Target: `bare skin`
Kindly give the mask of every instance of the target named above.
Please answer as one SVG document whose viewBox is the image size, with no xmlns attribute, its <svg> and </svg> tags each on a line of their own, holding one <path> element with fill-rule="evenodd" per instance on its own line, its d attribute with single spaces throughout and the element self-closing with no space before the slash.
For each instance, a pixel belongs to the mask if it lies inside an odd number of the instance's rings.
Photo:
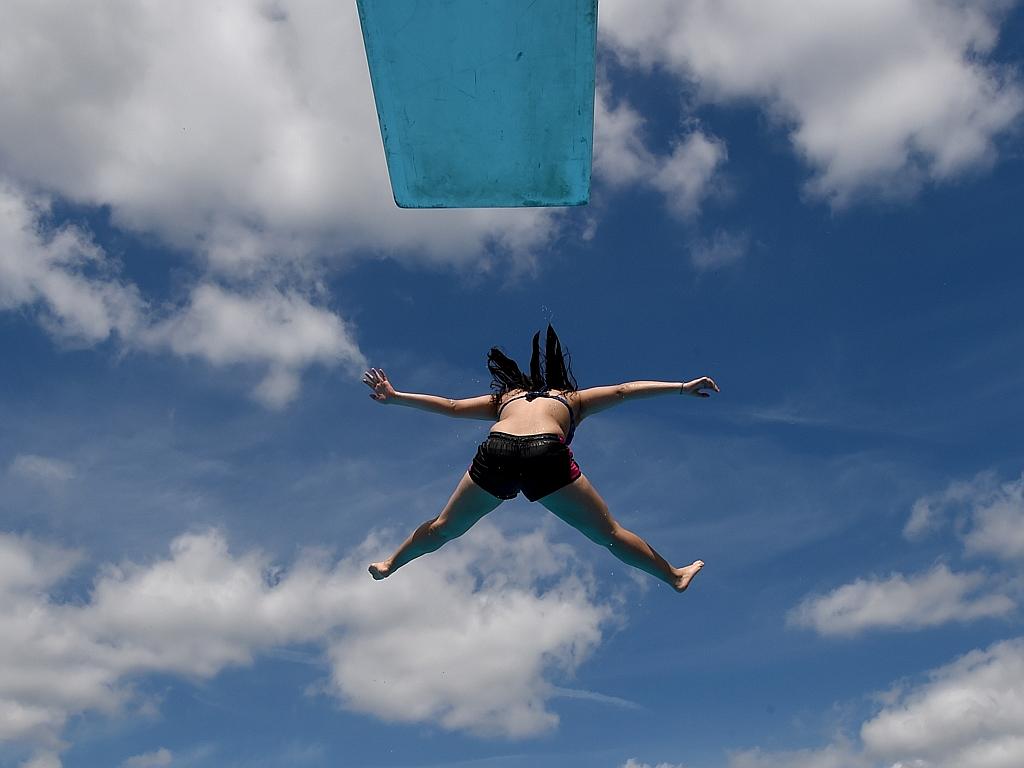
<svg viewBox="0 0 1024 768">
<path fill-rule="evenodd" d="M 678 592 L 684 592 L 705 563 L 700 559 L 684 567 L 674 567 L 641 537 L 621 525 L 610 513 L 605 502 L 585 476 L 581 475 L 577 480 L 538 500 L 547 509 L 628 565 L 644 571 L 667 583 Z M 412 560 L 437 549 L 468 531 L 476 522 L 499 506 L 503 501 L 476 485 L 466 471 L 439 516 L 423 523 L 402 543 L 390 558 L 370 564 L 368 570 L 374 579 L 384 579 Z M 688 382 L 633 382 L 612 387 L 597 387 L 567 395 L 580 414 L 576 421 L 628 398 L 673 392 L 706 398 L 710 394 L 703 390 L 720 391 L 713 380 L 704 377 Z M 374 392 L 369 396 L 379 402 L 397 403 L 462 417 L 494 420 L 493 406 L 488 395 L 464 400 L 452 400 L 434 396 L 399 393 L 394 389 L 383 370 L 374 368 L 366 372 L 363 380 Z M 564 405 L 540 400 L 531 403 L 520 400 L 510 404 L 491 429 L 512 434 L 566 433 L 568 416 Z"/>
</svg>

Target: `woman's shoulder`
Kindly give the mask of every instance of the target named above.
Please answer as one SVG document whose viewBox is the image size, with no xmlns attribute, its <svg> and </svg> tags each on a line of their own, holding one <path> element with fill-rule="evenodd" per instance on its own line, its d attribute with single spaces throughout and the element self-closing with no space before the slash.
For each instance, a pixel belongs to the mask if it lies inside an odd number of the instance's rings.
<svg viewBox="0 0 1024 768">
<path fill-rule="evenodd" d="M 576 416 L 581 412 L 581 404 L 580 395 L 577 390 L 563 390 L 553 389 L 548 391 L 550 395 L 563 399 L 569 405 L 570 409 L 574 411 L 573 415 Z"/>
<path fill-rule="evenodd" d="M 497 395 L 497 403 L 499 408 L 514 398 L 526 394 L 526 390 L 520 389 L 511 389 Z"/>
</svg>

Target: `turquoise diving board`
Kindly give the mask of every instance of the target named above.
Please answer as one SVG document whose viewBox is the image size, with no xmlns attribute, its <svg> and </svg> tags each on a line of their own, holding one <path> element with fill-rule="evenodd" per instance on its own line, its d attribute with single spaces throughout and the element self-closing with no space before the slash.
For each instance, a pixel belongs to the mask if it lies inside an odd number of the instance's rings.
<svg viewBox="0 0 1024 768">
<path fill-rule="evenodd" d="M 357 0 L 376 106 L 395 201 L 402 208 L 560 206 L 585 204 L 589 201 L 592 150 L 597 0 Z"/>
</svg>

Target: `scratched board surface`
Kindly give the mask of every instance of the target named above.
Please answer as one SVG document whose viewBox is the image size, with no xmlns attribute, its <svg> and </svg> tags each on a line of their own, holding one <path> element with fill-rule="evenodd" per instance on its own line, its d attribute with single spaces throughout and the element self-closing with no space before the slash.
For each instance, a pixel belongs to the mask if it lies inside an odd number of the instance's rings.
<svg viewBox="0 0 1024 768">
<path fill-rule="evenodd" d="M 400 207 L 502 207 L 580 205 L 589 200 L 593 127 L 594 66 L 598 0 L 357 0 L 384 147 L 395 200 Z"/>
</svg>

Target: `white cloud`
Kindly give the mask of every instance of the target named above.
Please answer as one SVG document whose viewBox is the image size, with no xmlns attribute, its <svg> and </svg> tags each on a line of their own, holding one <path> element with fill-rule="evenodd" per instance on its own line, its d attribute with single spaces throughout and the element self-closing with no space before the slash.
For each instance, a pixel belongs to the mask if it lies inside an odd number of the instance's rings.
<svg viewBox="0 0 1024 768">
<path fill-rule="evenodd" d="M 944 181 L 992 161 L 997 138 L 1015 124 L 1024 108 L 1024 96 L 1014 70 L 985 60 L 997 41 L 999 19 L 1009 4 L 1000 0 L 966 3 L 955 0 L 843 0 L 810 4 L 796 0 L 698 0 L 684 3 L 656 0 L 645 4 L 641 13 L 629 1 L 609 0 L 601 6 L 601 37 L 628 64 L 646 67 L 659 65 L 696 84 L 699 96 L 709 101 L 730 102 L 755 99 L 789 128 L 794 148 L 815 170 L 808 188 L 812 194 L 840 205 L 863 193 L 911 192 L 924 181 Z"/>
<path fill-rule="evenodd" d="M 664 762 L 653 765 L 646 763 L 642 763 L 634 758 L 629 758 L 620 768 L 684 768 L 683 764 L 672 764 Z"/>
<path fill-rule="evenodd" d="M 858 579 L 826 594 L 807 597 L 789 613 L 788 621 L 794 625 L 813 629 L 823 635 L 852 635 L 874 629 L 893 629 L 906 630 L 935 626 L 953 621 L 965 622 L 985 617 L 1003 616 L 1014 610 L 1015 604 L 1009 597 L 999 594 L 975 594 L 988 586 L 988 581 L 982 573 L 955 573 L 941 563 L 924 574 L 908 577 L 898 573 L 884 579 Z"/>
<path fill-rule="evenodd" d="M 749 248 L 749 238 L 746 234 L 718 231 L 711 238 L 696 242 L 691 248 L 690 254 L 692 266 L 699 270 L 715 269 L 737 263 L 745 256 Z"/>
<path fill-rule="evenodd" d="M 123 336 L 132 334 L 139 323 L 144 305 L 135 287 L 120 281 L 116 275 L 117 267 L 80 229 L 70 226 L 47 232 L 44 223 L 49 211 L 49 204 L 44 198 L 28 198 L 0 177 L 0 309 L 38 308 L 40 319 L 53 334 L 70 342 L 97 343 L 116 332 Z"/>
<path fill-rule="evenodd" d="M 994 472 L 985 471 L 966 481 L 955 481 L 942 491 L 922 497 L 915 501 L 903 534 L 910 539 L 916 539 L 953 522 L 964 543 L 967 554 L 978 556 L 984 555 L 1012 561 L 1024 558 L 1024 475 L 1013 481 L 1000 482 Z"/>
<path fill-rule="evenodd" d="M 621 100 L 613 106 L 607 88 L 598 87 L 595 94 L 595 117 L 593 161 L 593 173 L 611 185 L 617 185 L 638 183 L 651 175 L 654 165 L 653 156 L 644 143 L 642 132 L 644 123 L 643 117 L 626 102 Z"/>
<path fill-rule="evenodd" d="M 1017 605 L 1008 595 L 999 593 L 994 581 L 981 572 L 954 572 L 942 563 L 925 573 L 909 576 L 897 573 L 885 578 L 860 578 L 822 595 L 809 595 L 788 613 L 789 624 L 813 629 L 823 635 L 851 635 L 874 629 L 915 629 L 934 626 L 954 621 L 965 622 L 980 618 L 1004 616 L 1014 611 Z M 942 491 L 916 499 L 903 536 L 913 540 L 949 524 L 952 517 L 969 555 L 988 555 L 1007 560 L 1024 558 L 1024 476 L 1015 481 L 1000 484 L 993 472 L 983 472 L 968 481 L 955 481 Z"/>
<path fill-rule="evenodd" d="M 841 737 L 823 748 L 788 752 L 749 751 L 732 754 L 729 768 L 1017 768 L 1024 764 L 1024 637 L 995 644 L 986 650 L 976 650 L 928 674 L 926 683 L 891 692 L 884 707 L 860 726 L 860 744 L 853 744 Z"/>
<path fill-rule="evenodd" d="M 62 764 L 58 753 L 47 751 L 41 751 L 32 756 L 29 760 L 22 764 L 21 768 L 61 768 Z"/>
<path fill-rule="evenodd" d="M 726 150 L 723 142 L 698 130 L 693 130 L 674 146 L 670 155 L 660 160 L 658 168 L 651 181 L 654 187 L 663 193 L 670 210 L 681 216 L 692 216 L 698 211 L 701 203 L 709 193 L 713 177 L 720 164 L 726 159 Z"/>
<path fill-rule="evenodd" d="M 558 717 L 545 704 L 558 693 L 548 677 L 571 672 L 596 646 L 609 610 L 593 601 L 567 546 L 551 544 L 540 532 L 511 539 L 484 522 L 467 537 L 379 583 L 365 573 L 365 563 L 388 548 L 375 538 L 337 563 L 320 552 L 304 551 L 288 569 L 277 568 L 262 552 L 231 553 L 223 536 L 213 530 L 180 536 L 172 542 L 169 556 L 149 562 L 109 565 L 100 570 L 87 602 L 59 603 L 49 594 L 77 560 L 74 554 L 0 533 L 0 609 L 5 617 L 5 631 L 0 634 L 0 740 L 18 742 L 53 754 L 61 750 L 60 735 L 68 718 L 87 711 L 112 715 L 137 705 L 130 683 L 139 676 L 156 672 L 205 680 L 228 666 L 250 664 L 259 654 L 298 642 L 321 645 L 331 673 L 323 687 L 352 709 L 390 720 L 435 723 L 444 728 L 513 737 L 530 736 L 554 727 Z"/>
<path fill-rule="evenodd" d="M 970 528 L 963 534 L 966 552 L 973 555 L 988 555 L 1007 560 L 1024 560 L 1024 474 L 1018 480 L 1002 484 L 994 493 L 974 506 L 971 515 Z"/>
<path fill-rule="evenodd" d="M 282 407 L 297 395 L 301 370 L 313 364 L 332 365 L 344 364 L 354 372 L 366 363 L 343 319 L 330 310 L 313 305 L 305 294 L 294 288 L 285 290 L 264 283 L 263 287 L 227 289 L 209 281 L 193 287 L 186 306 L 170 308 L 168 316 L 158 320 L 157 311 L 145 304 L 135 286 L 118 279 L 113 261 L 80 230 L 69 226 L 55 232 L 46 232 L 47 202 L 29 198 L 8 184 L 0 186 L 0 309 L 40 308 L 42 323 L 60 338 L 83 343 L 100 343 L 116 331 L 125 347 L 158 351 L 169 350 L 181 356 L 197 356 L 214 366 L 247 364 L 265 368 L 264 376 L 252 394 L 269 407 Z M 30 456 L 15 468 L 23 474 L 58 480 L 66 471 L 51 461 L 47 466 Z"/>
<path fill-rule="evenodd" d="M 546 680 L 546 669 L 573 670 L 600 641 L 600 624 L 608 617 L 604 608 L 589 601 L 587 585 L 565 570 L 572 549 L 549 544 L 540 532 L 510 542 L 494 527 L 473 528 L 467 547 L 456 550 L 441 566 L 400 572 L 386 583 L 390 591 L 382 596 L 373 583 L 361 580 L 348 619 L 349 631 L 329 649 L 333 669 L 331 688 L 353 709 L 387 719 L 408 722 L 434 721 L 450 730 L 468 730 L 482 735 L 527 736 L 551 729 L 559 722 L 556 714 L 546 709 L 545 699 L 558 694 Z M 558 583 L 543 594 L 535 594 L 535 581 L 559 576 Z M 483 581 L 477 575 L 486 563 Z"/>
<path fill-rule="evenodd" d="M 946 666 L 932 672 L 928 682 L 908 692 L 863 725 L 861 735 L 866 752 L 890 763 L 926 768 L 1011 768 L 1024 764 L 1024 641 L 1017 639 L 999 643 L 984 651 L 974 651 Z"/>
<path fill-rule="evenodd" d="M 123 768 L 160 768 L 171 764 L 173 757 L 171 751 L 165 748 L 160 748 L 151 752 L 141 754 L 127 758 L 122 764 Z"/>
<path fill-rule="evenodd" d="M 74 551 L 46 545 L 31 539 L 8 534 L 0 536 L 0 588 L 10 592 L 37 592 L 60 580 L 70 572 L 80 561 L 80 555 Z"/>
<path fill-rule="evenodd" d="M 981 472 L 968 481 L 955 481 L 940 492 L 923 496 L 914 502 L 910 516 L 903 530 L 904 536 L 911 540 L 919 539 L 948 523 L 951 515 L 960 513 L 971 505 L 989 497 L 994 493 L 997 487 L 996 476 L 991 472 Z"/>
<path fill-rule="evenodd" d="M 9 471 L 14 474 L 45 486 L 61 485 L 75 477 L 75 469 L 72 464 L 58 459 L 30 454 L 19 454 L 12 461 L 9 467 Z"/>
<path fill-rule="evenodd" d="M 527 252 L 553 234 L 555 214 L 549 210 L 400 211 L 391 195 L 355 5 L 318 0 L 228 0 L 216 4 L 195 0 L 167 4 L 98 0 L 52 6 L 24 0 L 7 3 L 0 38 L 5 63 L 0 73 L 0 107 L 5 127 L 0 137 L 0 172 L 84 204 L 109 206 L 118 226 L 156 232 L 176 246 L 204 251 L 214 269 L 248 275 L 275 260 L 307 259 L 310 253 L 344 254 L 359 249 L 403 251 L 404 257 L 456 265 L 478 264 L 480 251 L 491 243 Z"/>
<path fill-rule="evenodd" d="M 256 390 L 255 396 L 270 407 L 282 407 L 295 396 L 299 386 L 297 370 L 314 363 L 329 365 L 344 362 L 354 369 L 366 362 L 341 319 L 331 311 L 313 306 L 305 297 L 293 291 L 285 292 L 268 287 L 253 295 L 241 295 L 227 291 L 215 284 L 203 283 L 193 290 L 188 306 L 165 321 L 147 330 L 142 338 L 145 344 L 156 346 L 166 345 L 178 355 L 199 357 L 216 366 L 244 363 L 264 364 L 269 371 Z"/>
<path fill-rule="evenodd" d="M 714 191 L 716 173 L 728 156 L 724 142 L 694 127 L 681 137 L 667 156 L 659 156 L 648 149 L 643 139 L 644 120 L 627 102 L 620 101 L 612 107 L 607 89 L 598 87 L 595 97 L 594 174 L 613 188 L 631 185 L 645 186 L 658 191 L 664 196 L 666 207 L 676 216 L 689 219 L 697 214 L 703 201 Z"/>
</svg>

